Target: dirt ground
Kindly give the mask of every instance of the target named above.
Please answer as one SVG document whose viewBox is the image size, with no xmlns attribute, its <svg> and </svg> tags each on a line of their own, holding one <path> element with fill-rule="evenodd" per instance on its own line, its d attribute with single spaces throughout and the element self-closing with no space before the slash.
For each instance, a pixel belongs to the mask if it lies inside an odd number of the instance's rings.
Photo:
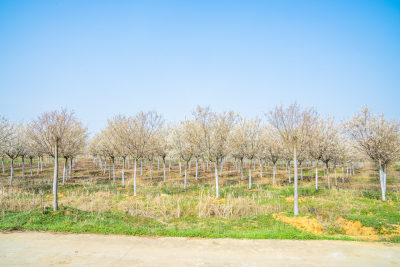
<svg viewBox="0 0 400 267">
<path fill-rule="evenodd" d="M 159 237 L 137 237 L 129 236 L 81 234 L 47 233 L 35 232 L 13 232 L 9 233 L 0 233 L 0 266 L 47 266 L 60 265 L 83 266 L 353 266 L 400 266 L 400 245 L 376 243 L 367 243 L 336 241 L 308 241 L 286 240 L 246 240 L 224 239 L 202 239 Z"/>
</svg>

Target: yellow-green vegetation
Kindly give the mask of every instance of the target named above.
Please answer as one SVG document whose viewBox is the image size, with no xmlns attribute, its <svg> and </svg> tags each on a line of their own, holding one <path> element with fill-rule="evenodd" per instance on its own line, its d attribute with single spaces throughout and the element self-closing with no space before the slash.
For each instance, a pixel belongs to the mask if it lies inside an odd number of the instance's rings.
<svg viewBox="0 0 400 267">
<path fill-rule="evenodd" d="M 51 212 L 51 168 L 49 164 L 39 176 L 29 177 L 28 170 L 23 180 L 17 167 L 15 183 L 9 187 L 7 174 L 1 176 L 0 201 L 0 230 L 33 230 L 83 232 L 111 234 L 148 235 L 204 237 L 259 238 L 307 239 L 337 239 L 400 242 L 400 170 L 395 167 L 389 169 L 387 201 L 381 201 L 378 176 L 373 166 L 366 165 L 342 184 L 340 168 L 338 171 L 338 186 L 327 189 L 326 178 L 320 170 L 320 189 L 314 189 L 314 179 L 310 177 L 310 170 L 304 169 L 304 180 L 300 180 L 299 194 L 300 217 L 293 217 L 293 186 L 288 183 L 287 175 L 283 167 L 279 169 L 276 186 L 272 185 L 271 168 L 264 172 L 262 177 L 255 171 L 254 188 L 249 191 L 246 179 L 241 181 L 240 174 L 231 163 L 227 163 L 222 174 L 219 199 L 215 198 L 213 171 L 211 167 L 206 173 L 200 172 L 199 180 L 194 179 L 194 168 L 189 173 L 189 183 L 185 191 L 183 187 L 183 177 L 179 177 L 179 168 L 174 164 L 171 173 L 167 172 L 167 183 L 163 182 L 162 169 L 158 170 L 155 163 L 153 167 L 153 177 L 150 181 L 147 164 L 142 176 L 138 175 L 138 196 L 133 198 L 132 169 L 125 170 L 127 185 L 124 189 L 121 185 L 120 171 L 116 172 L 117 181 L 114 185 L 108 178 L 108 174 L 96 169 L 89 159 L 80 159 L 71 177 L 64 186 L 59 186 L 59 202 L 61 207 L 58 212 Z M 331 184 L 335 184 L 332 176 Z"/>
</svg>

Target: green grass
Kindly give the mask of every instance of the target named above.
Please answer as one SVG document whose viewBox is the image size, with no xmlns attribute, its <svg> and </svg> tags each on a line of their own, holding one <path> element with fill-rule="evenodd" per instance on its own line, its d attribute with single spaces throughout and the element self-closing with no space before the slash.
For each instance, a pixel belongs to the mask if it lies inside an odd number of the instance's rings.
<svg viewBox="0 0 400 267">
<path fill-rule="evenodd" d="M 65 207 L 61 207 L 58 212 L 52 212 L 48 207 L 43 213 L 39 210 L 23 211 L 4 211 L 0 218 L 0 229 L 8 231 L 15 230 L 52 231 L 80 233 L 119 234 L 143 236 L 144 235 L 215 238 L 282 239 L 339 239 L 337 238 L 327 236 L 323 237 L 301 231 L 293 227 L 276 220 L 270 215 L 262 215 L 243 218 L 175 218 L 162 223 L 155 219 L 147 218 L 140 216 L 132 216 L 125 214 L 88 212 L 72 208 Z M 340 239 L 351 240 L 344 237 Z"/>
<path fill-rule="evenodd" d="M 388 202 L 384 203 L 380 201 L 376 201 L 367 199 L 361 201 L 367 204 L 367 208 L 343 216 L 351 220 L 360 221 L 363 225 L 372 227 L 379 231 L 381 231 L 384 226 L 387 229 L 391 229 L 393 224 L 400 224 L 400 213 L 398 207 L 399 206 L 391 205 Z"/>
</svg>

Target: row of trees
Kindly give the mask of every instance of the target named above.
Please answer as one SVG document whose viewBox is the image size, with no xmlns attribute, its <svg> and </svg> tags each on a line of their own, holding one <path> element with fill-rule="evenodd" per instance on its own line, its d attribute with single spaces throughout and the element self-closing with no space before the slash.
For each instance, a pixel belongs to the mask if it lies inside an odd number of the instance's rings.
<svg viewBox="0 0 400 267">
<path fill-rule="evenodd" d="M 286 161 L 289 167 L 293 162 L 294 170 L 294 213 L 298 215 L 298 166 L 302 174 L 303 163 L 311 162 L 316 165 L 315 186 L 318 190 L 318 162 L 324 163 L 326 170 L 328 187 L 331 187 L 329 167 L 333 167 L 337 184 L 336 167 L 341 166 L 343 173 L 345 164 L 369 158 L 379 165 L 382 197 L 385 201 L 386 185 L 386 167 L 399 157 L 399 142 L 400 138 L 398 122 L 385 120 L 383 116 L 371 114 L 366 108 L 347 122 L 336 124 L 332 118 L 321 118 L 314 109 L 303 109 L 295 103 L 287 107 L 277 107 L 265 115 L 265 124 L 261 118 L 247 119 L 232 112 L 216 113 L 207 108 L 196 108 L 191 119 L 186 119 L 175 125 L 165 125 L 161 116 L 155 112 L 141 113 L 131 117 L 118 116 L 108 121 L 108 126 L 92 139 L 89 148 L 92 156 L 101 160 L 110 160 L 109 168 L 113 167 L 113 178 L 115 182 L 115 158 L 123 158 L 122 185 L 125 186 L 124 171 L 126 158 L 134 158 L 134 193 L 136 197 L 136 161 L 144 159 L 151 161 L 156 158 L 163 161 L 165 182 L 165 164 L 167 158 L 177 159 L 185 164 L 184 171 L 184 187 L 186 188 L 188 167 L 191 161 L 196 163 L 196 180 L 199 161 L 212 161 L 215 168 L 215 183 L 216 197 L 219 197 L 219 175 L 226 160 L 231 157 L 238 165 L 243 177 L 244 159 L 249 163 L 249 188 L 252 187 L 251 165 L 257 163 L 273 163 L 273 183 L 275 183 L 276 165 L 278 161 Z"/>
<path fill-rule="evenodd" d="M 53 208 L 56 212 L 58 208 L 58 200 L 57 196 L 58 186 L 58 166 L 60 157 L 64 159 L 63 184 L 68 177 L 68 162 L 69 164 L 69 176 L 71 173 L 73 159 L 84 151 L 87 141 L 87 129 L 83 127 L 81 122 L 77 120 L 73 112 L 69 112 L 65 110 L 61 110 L 43 114 L 28 124 L 14 124 L 1 117 L 0 122 L 0 155 L 4 165 L 4 156 L 8 157 L 11 161 L 11 166 L 10 185 L 12 185 L 13 179 L 13 173 L 14 161 L 17 157 L 22 159 L 22 175 L 24 175 L 24 170 L 25 158 L 29 158 L 30 163 L 31 175 L 32 177 L 32 163 L 34 158 L 38 158 L 38 166 L 46 155 L 54 158 L 53 196 Z"/>
<path fill-rule="evenodd" d="M 122 185 L 125 186 L 125 168 L 127 160 L 133 159 L 134 163 L 133 171 L 134 195 L 137 195 L 136 180 L 137 162 L 147 158 L 150 162 L 157 158 L 162 161 L 164 169 L 164 182 L 166 178 L 166 159 L 176 159 L 184 163 L 184 188 L 187 183 L 187 172 L 190 162 L 196 162 L 196 180 L 198 173 L 198 164 L 200 160 L 213 163 L 215 170 L 215 181 L 216 197 L 219 197 L 219 175 L 226 160 L 233 159 L 243 176 L 244 161 L 249 162 L 249 188 L 252 187 L 251 164 L 261 163 L 260 171 L 262 176 L 262 164 L 271 163 L 273 167 L 273 183 L 275 183 L 276 165 L 278 161 L 285 161 L 289 167 L 293 164 L 294 174 L 294 215 L 299 214 L 298 199 L 298 168 L 302 172 L 304 163 L 315 164 L 315 187 L 318 188 L 318 163 L 325 163 L 328 187 L 331 187 L 329 167 L 334 167 L 336 181 L 336 167 L 343 167 L 351 162 L 369 159 L 376 163 L 379 168 L 382 199 L 386 200 L 386 180 L 387 166 L 400 157 L 400 139 L 399 122 L 387 120 L 381 115 L 374 115 L 366 108 L 346 122 L 336 124 L 332 118 L 322 118 L 314 109 L 303 109 L 295 103 L 287 107 L 276 107 L 262 118 L 247 119 L 232 112 L 215 113 L 208 108 L 198 107 L 192 114 L 192 119 L 186 119 L 175 125 L 166 125 L 161 115 L 155 112 L 141 112 L 134 116 L 117 116 L 110 120 L 105 128 L 91 139 L 87 150 L 93 158 L 105 164 L 108 160 L 109 176 L 112 168 L 113 178 L 115 182 L 115 160 L 122 160 Z M 2 118 L 0 122 L 0 148 L 1 156 L 7 156 L 11 161 L 11 174 L 10 183 L 12 183 L 12 168 L 14 159 L 18 157 L 32 159 L 36 156 L 39 160 L 45 155 L 54 157 L 53 200 L 53 208 L 57 211 L 58 157 L 64 158 L 64 171 L 70 161 L 83 151 L 87 137 L 87 129 L 78 121 L 73 113 L 62 110 L 43 114 L 27 125 L 14 125 Z M 149 170 L 152 177 L 152 163 Z"/>
</svg>

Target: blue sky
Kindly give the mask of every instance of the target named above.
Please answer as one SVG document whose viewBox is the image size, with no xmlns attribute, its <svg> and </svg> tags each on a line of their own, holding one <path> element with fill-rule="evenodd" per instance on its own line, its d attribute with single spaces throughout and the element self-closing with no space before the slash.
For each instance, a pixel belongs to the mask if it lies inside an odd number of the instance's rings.
<svg viewBox="0 0 400 267">
<path fill-rule="evenodd" d="M 0 0 L 0 114 L 12 120 L 27 122 L 43 112 L 64 107 L 72 109 L 93 134 L 105 125 L 107 119 L 118 114 L 132 115 L 139 111 L 155 110 L 163 114 L 168 121 L 177 121 L 189 116 L 196 105 L 208 106 L 217 111 L 232 109 L 248 117 L 261 115 L 276 105 L 287 104 L 296 101 L 303 106 L 313 106 L 322 114 L 335 116 L 338 120 L 346 119 L 365 105 L 393 119 L 400 119 L 400 1 L 302 1 L 73 1 L 26 1 Z"/>
</svg>

